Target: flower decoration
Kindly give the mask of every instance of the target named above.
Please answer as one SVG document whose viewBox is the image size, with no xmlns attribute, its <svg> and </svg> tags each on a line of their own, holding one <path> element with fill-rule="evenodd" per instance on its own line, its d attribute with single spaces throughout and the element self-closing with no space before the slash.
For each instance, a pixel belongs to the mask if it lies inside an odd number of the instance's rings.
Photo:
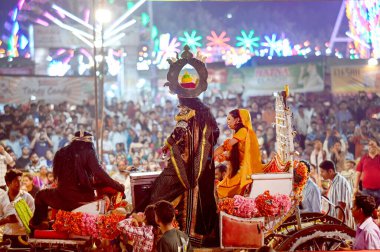
<svg viewBox="0 0 380 252">
<path fill-rule="evenodd" d="M 266 191 L 262 194 L 258 195 L 256 199 L 245 197 L 239 195 L 235 195 L 234 198 L 226 198 L 221 200 L 218 204 L 218 211 L 223 211 L 228 214 L 244 218 L 263 217 L 275 216 L 282 215 L 290 210 L 292 205 L 291 199 L 288 195 L 280 194 L 271 195 L 269 191 Z"/>
<path fill-rule="evenodd" d="M 234 211 L 234 199 L 232 198 L 226 198 L 219 201 L 218 206 L 218 212 L 223 211 L 227 213 L 228 214 L 233 215 Z"/>
<path fill-rule="evenodd" d="M 53 229 L 57 231 L 70 233 L 72 234 L 84 236 L 91 236 L 95 238 L 114 239 L 120 234 L 116 227 L 117 223 L 124 219 L 124 217 L 116 214 L 102 215 L 94 215 L 85 213 L 77 212 L 70 212 L 59 210 L 56 216 L 56 219 L 53 225 Z"/>
<path fill-rule="evenodd" d="M 258 215 L 258 210 L 256 207 L 255 199 L 241 196 L 242 195 L 235 195 L 234 198 L 234 215 L 240 217 L 246 218 L 250 218 L 254 217 Z"/>
<path fill-rule="evenodd" d="M 293 171 L 294 174 L 293 179 L 293 190 L 296 195 L 301 194 L 307 182 L 308 176 L 308 170 L 305 164 L 301 162 L 297 161 L 294 161 L 294 167 L 295 167 Z"/>
<path fill-rule="evenodd" d="M 279 211 L 278 214 L 281 215 L 289 211 L 292 205 L 291 199 L 288 195 L 282 194 L 275 194 L 274 197 L 275 202 L 277 202 L 279 207 Z"/>
<path fill-rule="evenodd" d="M 259 215 L 262 216 L 275 216 L 279 211 L 279 204 L 274 196 L 270 195 L 269 191 L 267 190 L 262 194 L 258 195 L 256 199 L 255 200 L 256 206 L 259 212 Z"/>
</svg>

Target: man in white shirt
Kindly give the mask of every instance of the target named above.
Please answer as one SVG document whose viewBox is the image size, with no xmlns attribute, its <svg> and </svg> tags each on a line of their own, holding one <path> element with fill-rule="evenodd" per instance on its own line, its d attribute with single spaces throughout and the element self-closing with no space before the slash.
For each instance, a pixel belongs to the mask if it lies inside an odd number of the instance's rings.
<svg viewBox="0 0 380 252">
<path fill-rule="evenodd" d="M 123 161 L 119 161 L 117 165 L 117 169 L 119 169 L 110 177 L 125 186 L 125 190 L 124 193 L 126 198 L 125 199 L 128 203 L 132 203 L 131 187 L 130 176 L 130 172 L 132 168 L 133 167 L 129 166 L 127 167 L 126 163 Z"/>
<path fill-rule="evenodd" d="M 6 190 L 6 183 L 4 179 L 4 177 L 7 171 L 7 165 L 13 166 L 15 163 L 13 159 L 6 151 L 2 145 L 0 145 L 0 188 L 4 190 Z"/>
<path fill-rule="evenodd" d="M 5 179 L 8 189 L 7 191 L 0 191 L 0 226 L 4 226 L 4 230 L 3 239 L 4 241 L 8 239 L 11 240 L 11 247 L 15 248 L 19 248 L 26 247 L 19 240 L 19 235 L 24 241 L 26 238 L 26 230 L 21 220 L 17 214 L 15 208 L 14 204 L 20 200 L 24 200 L 32 212 L 34 212 L 34 201 L 31 195 L 21 189 L 22 172 L 16 169 L 11 169 L 5 174 Z"/>
</svg>

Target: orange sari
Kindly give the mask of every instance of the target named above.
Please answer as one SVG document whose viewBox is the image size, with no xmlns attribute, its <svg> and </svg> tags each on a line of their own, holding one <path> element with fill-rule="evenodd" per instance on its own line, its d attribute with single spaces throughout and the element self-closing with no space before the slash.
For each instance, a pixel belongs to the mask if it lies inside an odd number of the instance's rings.
<svg viewBox="0 0 380 252">
<path fill-rule="evenodd" d="M 254 173 L 263 173 L 263 165 L 261 161 L 261 158 L 259 146 L 256 134 L 253 130 L 249 111 L 245 109 L 239 109 L 239 115 L 241 120 L 244 127 L 234 134 L 233 138 L 237 139 L 238 141 L 239 152 L 240 166 L 238 173 L 234 177 L 230 178 L 228 175 L 218 184 L 217 188 L 218 198 L 232 197 L 235 195 L 243 193 L 244 188 L 249 184 L 252 183 L 251 175 Z"/>
</svg>

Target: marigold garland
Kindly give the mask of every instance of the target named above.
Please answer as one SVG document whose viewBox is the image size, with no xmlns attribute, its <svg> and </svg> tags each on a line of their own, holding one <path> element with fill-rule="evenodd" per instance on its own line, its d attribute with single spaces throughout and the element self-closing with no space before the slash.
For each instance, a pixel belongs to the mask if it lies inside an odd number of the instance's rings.
<svg viewBox="0 0 380 252">
<path fill-rule="evenodd" d="M 218 204 L 218 212 L 223 211 L 227 213 L 228 214 L 233 215 L 234 211 L 234 199 L 232 198 L 226 198 L 221 200 L 220 200 Z"/>
<path fill-rule="evenodd" d="M 262 194 L 258 195 L 256 199 L 255 200 L 256 205 L 258 209 L 260 216 L 275 216 L 279 211 L 279 206 L 278 202 L 275 201 L 275 197 L 271 195 L 270 194 L 268 190 Z"/>
<path fill-rule="evenodd" d="M 115 214 L 101 215 L 94 215 L 85 213 L 77 212 L 68 212 L 61 210 L 59 210 L 56 216 L 56 219 L 53 225 L 53 229 L 57 231 L 70 233 L 73 234 L 85 236 L 91 236 L 95 238 L 114 239 L 120 234 L 116 227 L 118 222 L 124 219 L 124 216 L 119 215 Z"/>
<path fill-rule="evenodd" d="M 308 178 L 308 170 L 305 164 L 301 162 L 297 161 L 294 161 L 293 180 L 293 190 L 296 195 L 301 194 L 307 182 Z"/>
</svg>

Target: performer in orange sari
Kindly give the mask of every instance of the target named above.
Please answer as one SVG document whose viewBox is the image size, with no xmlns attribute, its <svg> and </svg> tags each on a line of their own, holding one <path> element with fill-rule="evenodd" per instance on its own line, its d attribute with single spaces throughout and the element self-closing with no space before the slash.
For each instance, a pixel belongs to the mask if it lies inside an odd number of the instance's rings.
<svg viewBox="0 0 380 252">
<path fill-rule="evenodd" d="M 253 130 L 249 111 L 245 109 L 237 109 L 230 111 L 227 117 L 227 124 L 230 129 L 234 130 L 233 138 L 225 140 L 224 144 L 216 149 L 214 154 L 217 161 L 229 161 L 227 175 L 217 186 L 217 193 L 219 198 L 232 197 L 235 195 L 239 195 L 243 194 L 246 187 L 252 182 L 251 178 L 251 174 L 256 173 L 262 173 L 263 169 L 257 136 Z"/>
</svg>

